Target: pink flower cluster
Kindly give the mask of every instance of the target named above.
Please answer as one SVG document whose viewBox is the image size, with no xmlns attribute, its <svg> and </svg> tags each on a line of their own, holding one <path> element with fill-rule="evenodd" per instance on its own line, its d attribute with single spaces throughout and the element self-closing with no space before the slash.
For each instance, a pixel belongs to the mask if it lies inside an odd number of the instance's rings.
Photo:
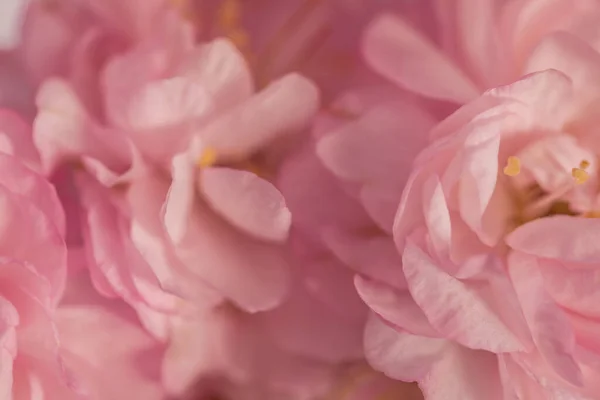
<svg viewBox="0 0 600 400">
<path fill-rule="evenodd" d="M 0 11 L 0 400 L 598 400 L 600 391 L 600 0 L 1 0 Z"/>
</svg>

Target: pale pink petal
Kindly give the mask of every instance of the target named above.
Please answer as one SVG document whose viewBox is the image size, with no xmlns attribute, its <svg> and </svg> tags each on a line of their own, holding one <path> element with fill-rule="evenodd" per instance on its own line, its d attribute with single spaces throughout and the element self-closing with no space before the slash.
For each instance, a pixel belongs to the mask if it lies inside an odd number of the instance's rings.
<svg viewBox="0 0 600 400">
<path fill-rule="evenodd" d="M 527 57 L 541 40 L 553 31 L 568 30 L 577 18 L 590 12 L 598 5 L 595 1 L 583 0 L 556 0 L 552 1 L 540 0 L 518 1 L 510 3 L 503 9 L 499 19 L 499 29 L 504 41 L 513 53 L 511 63 L 514 67 L 513 73 L 517 73 L 526 62 Z"/>
<path fill-rule="evenodd" d="M 523 253 L 543 258 L 553 259 L 569 262 L 596 264 L 600 258 L 600 250 L 597 244 L 600 239 L 600 219 L 577 218 L 563 215 L 558 215 L 539 219 L 521 226 L 507 236 L 506 242 L 510 247 Z"/>
<path fill-rule="evenodd" d="M 209 94 L 200 82 L 195 82 L 183 76 L 176 76 L 171 78 L 149 82 L 133 95 L 128 105 L 127 116 L 130 129 L 142 131 L 177 125 L 191 120 L 203 118 L 212 111 L 212 102 Z"/>
<path fill-rule="evenodd" d="M 124 400 L 139 397 L 146 399 L 163 399 L 165 394 L 161 388 L 156 374 L 154 378 L 145 371 L 152 370 L 158 371 L 161 359 L 160 346 L 130 317 L 116 314 L 98 306 L 69 306 L 61 309 L 58 313 L 58 330 L 61 336 L 67 366 L 76 371 L 82 385 L 94 400 Z"/>
<path fill-rule="evenodd" d="M 339 182 L 322 164 L 311 147 L 307 146 L 302 148 L 295 154 L 286 159 L 280 169 L 276 184 L 277 188 L 282 192 L 293 215 L 293 223 L 296 228 L 313 233 L 329 226 L 341 226 L 353 229 L 369 226 L 371 221 L 360 204 L 344 191 Z"/>
<path fill-rule="evenodd" d="M 37 104 L 39 111 L 34 124 L 34 141 L 40 152 L 45 168 L 52 169 L 61 161 L 67 158 L 84 154 L 103 161 L 107 164 L 116 166 L 121 165 L 129 159 L 129 150 L 123 139 L 111 131 L 101 129 L 92 122 L 70 86 L 67 82 L 55 79 L 46 81 L 37 94 Z"/>
<path fill-rule="evenodd" d="M 0 109 L 0 151 L 17 156 L 22 160 L 26 162 L 29 166 L 33 167 L 37 165 L 39 157 L 33 143 L 31 128 L 16 112 L 6 109 Z"/>
<path fill-rule="evenodd" d="M 26 197 L 51 220 L 55 227 L 61 235 L 65 235 L 65 214 L 57 194 L 55 187 L 42 176 L 20 163 L 22 159 L 6 155 L 0 154 L 0 170 L 8 172 L 0 175 L 0 184 L 4 186 L 16 194 Z"/>
<path fill-rule="evenodd" d="M 198 126 L 197 131 L 204 146 L 214 147 L 222 156 L 242 156 L 250 154 L 281 135 L 293 133 L 307 126 L 315 113 L 319 104 L 319 96 L 318 89 L 308 79 L 296 74 L 290 74 L 272 83 L 265 89 L 206 126 Z"/>
<path fill-rule="evenodd" d="M 499 38 L 495 29 L 497 13 L 495 8 L 496 0 L 459 0 L 456 5 L 457 25 L 461 41 L 464 56 L 470 67 L 470 71 L 479 83 L 487 87 L 497 85 L 506 74 L 503 68 L 505 64 L 500 53 L 502 49 L 499 45 Z"/>
<path fill-rule="evenodd" d="M 370 280 L 357 276 L 355 280 L 356 289 L 364 302 L 380 317 L 401 329 L 406 331 L 411 334 L 430 337 L 438 337 L 439 335 L 431 325 L 423 312 L 416 303 L 408 291 L 399 291 L 385 284 Z"/>
<path fill-rule="evenodd" d="M 168 392 L 172 394 L 180 394 L 186 391 L 194 382 L 199 377 L 223 370 L 229 370 L 231 366 L 232 372 L 244 366 L 230 365 L 235 358 L 237 349 L 235 345 L 236 333 L 241 327 L 239 321 L 222 312 L 218 312 L 217 309 L 175 319 L 173 323 L 173 331 L 171 340 L 165 354 L 162 366 L 162 382 Z"/>
<path fill-rule="evenodd" d="M 572 80 L 574 89 L 577 93 L 576 102 L 573 106 L 573 111 L 578 112 L 578 108 L 588 106 L 589 102 L 596 99 L 596 94 L 600 84 L 600 74 L 598 70 L 600 63 L 600 57 L 596 51 L 585 43 L 566 33 L 561 32 L 552 34 L 543 40 L 533 52 L 526 65 L 526 72 L 532 72 L 550 69 L 554 69 L 562 72 Z"/>
<path fill-rule="evenodd" d="M 413 335 L 406 332 L 396 330 L 386 324 L 377 316 L 372 314 L 367 322 L 364 341 L 366 358 L 371 366 L 392 378 L 404 381 L 414 381 L 423 379 L 438 360 L 443 357 L 445 351 L 450 345 L 446 340 L 436 339 Z"/>
<path fill-rule="evenodd" d="M 162 208 L 167 195 L 168 184 L 162 181 L 159 176 L 153 176 L 149 171 L 147 176 L 143 179 L 137 179 L 132 182 L 127 193 L 127 197 L 132 209 L 130 232 L 131 241 L 152 270 L 160 283 L 160 288 L 192 301 L 208 306 L 219 302 L 223 299 L 216 291 L 185 268 L 176 256 L 161 220 Z M 154 296 L 165 295 L 155 291 Z M 132 267 L 132 272 L 137 272 Z"/>
<path fill-rule="evenodd" d="M 407 241 L 403 257 L 403 265 L 411 293 L 415 301 L 423 310 L 433 327 L 443 335 L 467 346 L 474 349 L 483 349 L 495 352 L 517 351 L 525 349 L 523 345 L 515 335 L 504 323 L 498 315 L 477 292 L 475 284 L 470 284 L 448 275 L 441 269 L 415 244 L 411 241 Z"/>
<path fill-rule="evenodd" d="M 597 289 L 600 282 L 600 272 L 594 268 L 578 269 L 569 268 L 559 262 L 545 260 L 540 272 L 543 276 L 546 290 L 559 305 L 587 317 L 600 318 L 600 293 Z"/>
<path fill-rule="evenodd" d="M 23 0 L 5 0 L 0 7 L 0 48 L 6 49 L 15 47 L 18 43 L 20 35 L 20 25 L 22 22 L 27 1 Z"/>
<path fill-rule="evenodd" d="M 431 400 L 479 400 L 483 398 L 493 400 L 504 400 L 503 390 L 501 385 L 496 355 L 486 352 L 469 350 L 456 346 L 448 350 L 440 361 L 435 364 L 425 379 L 420 382 L 420 386 L 426 399 Z"/>
<path fill-rule="evenodd" d="M 438 257 L 442 260 L 449 258 L 452 239 L 452 229 L 450 215 L 440 180 L 436 175 L 432 175 L 424 185 L 423 202 L 423 212 L 430 239 Z"/>
<path fill-rule="evenodd" d="M 211 99 L 217 112 L 221 112 L 246 100 L 253 94 L 254 88 L 251 73 L 243 56 L 239 51 L 230 41 L 223 39 L 217 39 L 203 46 L 185 62 L 182 68 L 185 74 L 197 80 L 211 95 Z"/>
<path fill-rule="evenodd" d="M 286 241 L 291 223 L 291 214 L 282 195 L 272 184 L 252 173 L 247 171 L 213 167 L 204 169 L 199 174 L 199 182 L 200 190 L 208 204 L 222 217 L 239 229 L 259 239 L 276 242 Z"/>
<path fill-rule="evenodd" d="M 173 182 L 165 204 L 164 215 L 164 223 L 168 234 L 173 243 L 177 255 L 184 265 L 200 278 L 248 311 L 257 311 L 272 308 L 280 303 L 287 290 L 289 268 L 280 247 L 260 242 L 240 232 L 221 219 L 205 205 L 194 200 L 193 184 L 194 174 L 189 168 L 194 168 L 193 164 L 188 164 L 185 158 L 174 161 Z"/>
<path fill-rule="evenodd" d="M 371 278 L 385 283 L 399 289 L 404 289 L 408 286 L 402 270 L 401 257 L 391 239 L 385 236 L 367 237 L 356 235 L 352 235 L 340 230 L 331 230 L 326 233 L 323 239 L 334 254 L 348 266 L 357 272 Z"/>
<path fill-rule="evenodd" d="M 66 254 L 64 241 L 61 233 L 53 220 L 24 196 L 9 192 L 8 187 L 0 186 L 0 205 L 3 217 L 0 223 L 0 251 L 3 256 L 30 263 L 36 270 L 50 282 L 55 303 L 57 302 L 64 288 L 66 273 Z"/>
<path fill-rule="evenodd" d="M 522 306 L 524 314 L 531 328 L 534 340 L 541 354 L 560 376 L 572 384 L 580 386 L 582 382 L 581 371 L 573 356 L 575 341 L 574 333 L 565 314 L 550 298 L 543 287 L 543 278 L 538 269 L 542 269 L 545 265 L 540 265 L 538 260 L 534 257 L 515 252 L 513 252 L 508 260 L 510 275 Z"/>
<path fill-rule="evenodd" d="M 363 51 L 367 60 L 372 67 L 381 74 L 404 87 L 423 95 L 437 99 L 451 101 L 461 104 L 475 98 L 478 94 L 479 90 L 471 80 L 430 42 L 412 29 L 409 25 L 399 18 L 388 15 L 383 15 L 372 23 L 365 36 L 363 46 Z"/>
<path fill-rule="evenodd" d="M 91 259 L 89 265 L 92 278 L 97 289 L 102 291 L 106 295 L 118 294 L 132 305 L 142 301 L 152 302 L 156 298 L 143 296 L 136 284 L 136 280 L 144 280 L 150 283 L 156 283 L 156 278 L 133 244 L 128 234 L 127 222 L 111 202 L 109 193 L 88 177 L 79 177 L 78 182 L 82 196 L 82 206 L 85 211 L 85 218 L 82 222 L 84 227 L 84 235 Z"/>
<path fill-rule="evenodd" d="M 348 123 L 318 141 L 317 151 L 322 161 L 334 174 L 344 179 L 366 183 L 385 182 L 389 185 L 393 174 L 393 182 L 403 186 L 413 160 L 420 150 L 425 146 L 428 132 L 434 124 L 433 118 L 416 106 L 407 102 L 397 101 L 376 105 L 355 122 Z"/>
<path fill-rule="evenodd" d="M 498 167 L 498 163 L 494 162 L 498 157 L 500 142 L 500 137 L 496 136 L 483 143 L 477 144 L 468 150 L 465 161 L 462 173 L 459 187 L 460 205 L 460 214 L 469 227 L 475 231 L 483 243 L 493 246 L 499 238 L 498 235 L 491 236 L 484 228 L 483 223 L 483 216 L 493 195 L 496 185 Z"/>
</svg>

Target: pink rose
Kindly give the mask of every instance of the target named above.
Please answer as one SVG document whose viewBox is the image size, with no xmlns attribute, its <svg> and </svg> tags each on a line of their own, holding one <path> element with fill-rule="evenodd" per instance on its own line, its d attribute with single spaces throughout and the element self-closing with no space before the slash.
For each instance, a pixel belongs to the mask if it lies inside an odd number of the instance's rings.
<svg viewBox="0 0 600 400">
<path fill-rule="evenodd" d="M 594 398 L 599 395 L 594 364 L 598 351 L 590 334 L 595 327 L 592 284 L 597 273 L 588 267 L 594 263 L 593 229 L 600 223 L 593 218 L 597 204 L 594 131 L 588 106 L 593 104 L 594 81 L 578 84 L 583 70 L 591 73 L 599 67 L 595 59 L 581 56 L 564 69 L 574 78 L 554 70 L 535 73 L 511 85 L 489 91 L 448 118 L 431 132 L 436 140 L 417 157 L 394 222 L 394 239 L 402 253 L 406 288 L 395 288 L 385 283 L 358 277 L 356 284 L 362 298 L 380 318 L 373 317 L 367 327 L 365 340 L 368 359 L 377 368 L 398 379 L 419 381 L 426 398 L 471 398 L 512 396 Z"/>
</svg>

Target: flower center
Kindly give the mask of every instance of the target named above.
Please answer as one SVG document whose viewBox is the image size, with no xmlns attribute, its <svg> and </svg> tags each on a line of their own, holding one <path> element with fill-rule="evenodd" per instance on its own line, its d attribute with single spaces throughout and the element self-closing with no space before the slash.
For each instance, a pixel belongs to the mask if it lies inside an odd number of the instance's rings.
<svg viewBox="0 0 600 400">
<path fill-rule="evenodd" d="M 590 162 L 586 160 L 582 160 L 578 167 L 571 168 L 571 180 L 550 193 L 546 191 L 537 183 L 534 183 L 521 190 L 516 195 L 517 211 L 516 222 L 518 226 L 536 219 L 554 215 L 565 215 L 578 216 L 588 218 L 596 218 L 600 217 L 600 211 L 591 210 L 585 212 L 575 211 L 569 202 L 564 198 L 568 195 L 577 187 L 586 184 L 590 178 L 588 170 Z M 504 175 L 512 178 L 518 176 L 521 172 L 521 162 L 519 158 L 515 156 L 510 156 L 507 160 L 506 165 L 503 170 Z"/>
</svg>

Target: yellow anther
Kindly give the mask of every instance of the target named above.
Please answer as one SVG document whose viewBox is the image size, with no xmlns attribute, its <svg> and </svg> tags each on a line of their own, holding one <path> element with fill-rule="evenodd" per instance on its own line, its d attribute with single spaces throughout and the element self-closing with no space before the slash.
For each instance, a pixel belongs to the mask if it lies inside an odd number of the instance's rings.
<svg viewBox="0 0 600 400">
<path fill-rule="evenodd" d="M 584 169 L 584 170 L 588 168 L 590 166 L 590 162 L 584 159 L 584 160 L 581 161 L 579 167 L 580 169 Z"/>
<path fill-rule="evenodd" d="M 249 42 L 249 38 L 247 33 L 243 30 L 238 28 L 238 29 L 233 30 L 226 35 L 238 49 L 239 49 L 243 48 L 247 46 Z"/>
<path fill-rule="evenodd" d="M 518 175 L 520 173 L 521 165 L 519 157 L 511 156 L 507 158 L 507 164 L 504 168 L 503 171 L 505 175 L 513 177 Z"/>
<path fill-rule="evenodd" d="M 580 168 L 573 168 L 572 171 L 572 176 L 577 184 L 582 184 L 584 183 L 589 179 L 589 175 L 584 169 Z"/>
<path fill-rule="evenodd" d="M 203 151 L 197 162 L 197 164 L 200 168 L 204 168 L 212 166 L 217 160 L 217 153 L 215 149 L 213 148 L 208 147 Z"/>
<path fill-rule="evenodd" d="M 583 217 L 588 218 L 600 218 L 600 211 L 590 211 L 583 214 Z"/>
<path fill-rule="evenodd" d="M 224 0 L 218 12 L 218 20 L 221 27 L 227 30 L 232 30 L 237 28 L 240 23 L 242 14 L 241 4 L 239 0 Z"/>
</svg>

